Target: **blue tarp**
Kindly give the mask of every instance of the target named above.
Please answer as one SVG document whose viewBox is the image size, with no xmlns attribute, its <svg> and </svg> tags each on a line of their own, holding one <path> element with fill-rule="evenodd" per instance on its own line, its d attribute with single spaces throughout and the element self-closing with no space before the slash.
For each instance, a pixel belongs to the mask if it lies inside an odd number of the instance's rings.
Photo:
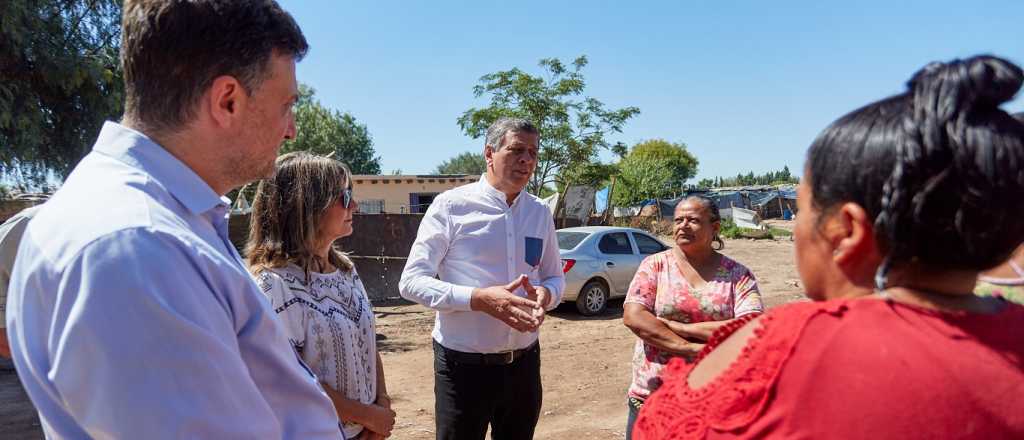
<svg viewBox="0 0 1024 440">
<path fill-rule="evenodd" d="M 792 189 L 782 189 L 780 190 L 751 194 L 751 204 L 758 207 L 763 206 L 777 198 L 781 198 L 785 200 L 796 200 L 796 191 Z"/>
<path fill-rule="evenodd" d="M 660 217 L 671 219 L 676 205 L 680 200 L 688 196 L 697 195 L 709 198 L 715 201 L 719 209 L 738 208 L 748 209 L 759 208 L 780 197 L 784 200 L 796 200 L 796 189 L 785 187 L 780 189 L 766 190 L 744 189 L 732 191 L 693 191 L 685 193 L 682 197 L 671 199 L 647 199 L 633 207 L 639 210 L 648 205 L 657 204 Z M 603 189 L 598 194 L 607 190 Z"/>
<path fill-rule="evenodd" d="M 716 201 L 719 209 L 725 209 L 734 207 L 747 208 L 748 206 L 741 193 L 736 191 L 730 191 L 728 192 L 721 192 L 711 193 Z"/>
<path fill-rule="evenodd" d="M 606 187 L 599 190 L 595 194 L 595 213 L 603 215 L 608 206 L 609 187 Z"/>
</svg>

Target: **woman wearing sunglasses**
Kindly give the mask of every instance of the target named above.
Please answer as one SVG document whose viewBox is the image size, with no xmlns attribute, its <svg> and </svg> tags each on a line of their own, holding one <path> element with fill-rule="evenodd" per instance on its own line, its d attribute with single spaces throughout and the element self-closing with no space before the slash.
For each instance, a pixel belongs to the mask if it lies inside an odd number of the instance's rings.
<svg viewBox="0 0 1024 440">
<path fill-rule="evenodd" d="M 303 152 L 287 153 L 278 158 L 276 176 L 260 183 L 254 199 L 247 253 L 250 271 L 278 314 L 297 353 L 322 382 L 339 415 L 346 438 L 374 439 L 389 436 L 395 419 L 386 391 L 382 364 L 376 347 L 373 311 L 363 285 L 351 261 L 332 244 L 353 232 L 352 217 L 358 206 L 351 193 L 351 175 L 346 166 L 339 161 Z"/>
</svg>

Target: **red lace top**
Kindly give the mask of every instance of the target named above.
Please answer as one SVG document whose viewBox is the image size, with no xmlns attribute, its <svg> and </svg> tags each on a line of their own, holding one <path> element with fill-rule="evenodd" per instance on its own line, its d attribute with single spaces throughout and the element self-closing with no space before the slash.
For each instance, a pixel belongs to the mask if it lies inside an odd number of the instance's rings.
<svg viewBox="0 0 1024 440">
<path fill-rule="evenodd" d="M 691 390 L 686 379 L 694 364 L 674 361 L 663 371 L 663 386 L 647 400 L 634 427 L 633 439 L 750 438 L 980 438 L 1024 438 L 1024 307 L 1010 304 L 996 315 L 942 313 L 884 300 L 863 299 L 797 303 L 779 307 L 762 316 L 753 337 L 733 364 L 707 385 Z M 717 331 L 697 361 L 746 322 L 747 317 Z"/>
</svg>

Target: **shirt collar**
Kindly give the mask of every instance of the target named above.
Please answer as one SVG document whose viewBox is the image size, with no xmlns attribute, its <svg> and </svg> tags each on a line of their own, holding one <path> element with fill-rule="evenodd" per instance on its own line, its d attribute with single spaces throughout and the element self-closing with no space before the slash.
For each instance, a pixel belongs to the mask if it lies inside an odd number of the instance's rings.
<svg viewBox="0 0 1024 440">
<path fill-rule="evenodd" d="M 106 121 L 93 148 L 94 152 L 106 155 L 139 169 L 150 176 L 163 187 L 188 210 L 194 214 L 201 214 L 221 204 L 230 205 L 230 200 L 219 195 L 189 167 L 158 144 L 144 134 L 115 122 Z"/>
<path fill-rule="evenodd" d="M 526 189 L 521 190 L 511 205 L 507 204 L 507 195 L 501 191 L 492 186 L 487 179 L 486 173 L 481 175 L 481 177 L 478 183 L 483 190 L 484 193 L 496 199 L 500 202 L 500 206 L 510 208 L 517 205 L 524 195 Z"/>
</svg>

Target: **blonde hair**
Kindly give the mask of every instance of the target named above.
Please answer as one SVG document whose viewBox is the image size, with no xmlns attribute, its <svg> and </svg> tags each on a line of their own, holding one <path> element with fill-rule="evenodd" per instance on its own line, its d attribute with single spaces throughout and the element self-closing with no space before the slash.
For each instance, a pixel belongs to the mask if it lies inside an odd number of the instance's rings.
<svg viewBox="0 0 1024 440">
<path fill-rule="evenodd" d="M 320 269 L 327 263 L 346 272 L 351 271 L 354 265 L 347 256 L 332 246 L 328 252 L 327 261 L 322 261 L 316 254 L 320 224 L 327 209 L 341 197 L 344 191 L 351 183 L 351 174 L 347 166 L 340 161 L 306 152 L 295 152 L 282 155 L 276 161 L 277 170 L 274 176 L 259 183 L 253 203 L 249 238 L 245 248 L 250 272 L 256 275 L 269 268 L 280 268 L 292 263 L 303 269 L 308 284 L 310 271 L 315 266 Z"/>
</svg>

